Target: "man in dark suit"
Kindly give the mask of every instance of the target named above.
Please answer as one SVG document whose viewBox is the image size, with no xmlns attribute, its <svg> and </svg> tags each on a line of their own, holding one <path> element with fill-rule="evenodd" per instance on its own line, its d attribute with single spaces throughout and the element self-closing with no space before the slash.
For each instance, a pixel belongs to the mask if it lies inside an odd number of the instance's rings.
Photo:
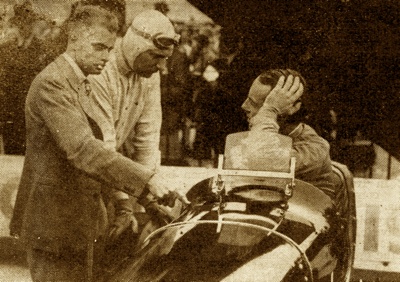
<svg viewBox="0 0 400 282">
<path fill-rule="evenodd" d="M 115 42 L 118 23 L 115 16 L 102 8 L 93 6 L 82 6 L 69 21 L 69 33 L 67 50 L 53 62 L 48 65 L 34 80 L 27 96 L 25 110 L 27 134 L 27 146 L 24 167 L 10 229 L 12 235 L 20 236 L 27 248 L 28 260 L 33 281 L 99 281 L 96 269 L 97 250 L 106 229 L 106 212 L 102 197 L 103 187 L 118 189 L 138 198 L 145 188 L 163 204 L 172 204 L 176 196 L 163 177 L 142 165 L 125 157 L 106 146 L 99 125 L 102 121 L 101 115 L 91 103 L 90 96 L 94 95 L 86 77 L 90 74 L 99 74 L 108 60 L 109 54 Z"/>
</svg>

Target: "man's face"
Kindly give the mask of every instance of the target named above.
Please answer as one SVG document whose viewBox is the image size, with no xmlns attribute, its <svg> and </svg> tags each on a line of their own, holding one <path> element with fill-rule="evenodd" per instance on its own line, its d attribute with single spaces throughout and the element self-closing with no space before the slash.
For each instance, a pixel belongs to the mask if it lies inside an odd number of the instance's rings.
<svg viewBox="0 0 400 282">
<path fill-rule="evenodd" d="M 260 83 L 258 77 L 253 83 L 249 91 L 248 97 L 247 98 L 244 102 L 241 107 L 246 113 L 248 120 L 248 121 L 257 114 L 257 113 L 263 104 L 266 98 L 272 89 L 273 88 L 269 85 L 265 85 Z"/>
<path fill-rule="evenodd" d="M 100 74 L 106 63 L 108 61 L 110 52 L 114 45 L 116 38 L 116 34 L 109 31 L 104 27 L 96 25 L 92 27 L 83 27 L 80 35 L 76 36 L 76 39 L 73 43 L 75 50 L 75 60 L 78 65 L 81 69 L 85 75 L 94 74 Z"/>
<path fill-rule="evenodd" d="M 149 78 L 153 74 L 165 67 L 167 58 L 172 55 L 172 50 L 162 50 L 156 49 L 154 50 L 148 50 L 138 55 L 135 60 L 133 64 L 133 71 L 139 75 L 143 77 Z"/>
</svg>

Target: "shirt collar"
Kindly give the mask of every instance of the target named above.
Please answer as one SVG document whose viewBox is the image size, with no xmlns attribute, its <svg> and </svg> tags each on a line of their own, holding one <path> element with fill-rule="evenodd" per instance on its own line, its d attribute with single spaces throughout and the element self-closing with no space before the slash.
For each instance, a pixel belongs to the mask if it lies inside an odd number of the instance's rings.
<svg viewBox="0 0 400 282">
<path fill-rule="evenodd" d="M 84 74 L 80 68 L 73 59 L 70 55 L 65 52 L 62 55 L 65 59 L 70 65 L 77 76 L 79 80 L 81 83 L 88 79 L 87 78 Z"/>
</svg>

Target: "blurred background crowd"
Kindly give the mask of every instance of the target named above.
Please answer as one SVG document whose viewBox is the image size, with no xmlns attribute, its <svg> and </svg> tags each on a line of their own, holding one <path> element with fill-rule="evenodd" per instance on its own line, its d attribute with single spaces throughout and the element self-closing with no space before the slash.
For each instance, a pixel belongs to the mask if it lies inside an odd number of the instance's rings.
<svg viewBox="0 0 400 282">
<path fill-rule="evenodd" d="M 163 116 L 161 146 L 163 165 L 215 166 L 217 155 L 223 152 L 226 134 L 247 130 L 247 121 L 240 107 L 246 96 L 251 82 L 262 69 L 288 67 L 299 70 L 307 80 L 310 94 L 305 104 L 308 111 L 308 123 L 330 142 L 332 158 L 348 165 L 351 170 L 365 177 L 371 177 L 376 159 L 376 149 L 368 136 L 379 136 L 388 109 L 397 99 L 398 78 L 395 73 L 395 49 L 398 31 L 398 13 L 400 6 L 389 1 L 388 7 L 397 8 L 381 12 L 382 5 L 372 5 L 373 1 L 314 1 L 300 13 L 296 13 L 297 6 L 289 6 L 278 1 L 267 1 L 262 5 L 269 5 L 270 10 L 261 9 L 255 1 L 246 2 L 243 7 L 242 22 L 232 22 L 238 18 L 215 14 L 214 18 L 220 16 L 229 24 L 222 27 L 198 10 L 196 16 L 186 11 L 196 8 L 186 1 L 174 1 L 187 5 L 185 9 L 173 7 L 167 1 L 80 0 L 102 6 L 118 12 L 120 21 L 120 35 L 124 34 L 126 25 L 140 9 L 150 8 L 159 10 L 171 18 L 181 38 L 180 45 L 176 47 L 163 72 L 161 84 Z M 24 102 L 31 82 L 37 73 L 64 51 L 67 41 L 64 22 L 76 1 L 52 1 L 53 14 L 42 12 L 50 9 L 44 0 L 7 0 L 0 4 L 0 132 L 2 153 L 24 155 L 25 147 Z M 258 30 L 250 15 L 259 11 L 268 12 L 268 17 L 261 17 L 266 27 Z M 205 10 L 220 1 L 203 1 Z M 379 94 L 388 100 L 369 99 Z M 377 122 L 371 123 L 362 122 L 365 116 Z M 283 8 L 290 17 L 281 17 Z M 384 169 L 389 178 L 391 168 Z M 384 164 L 389 166 L 391 154 Z M 390 153 L 398 152 L 395 148 Z"/>
</svg>

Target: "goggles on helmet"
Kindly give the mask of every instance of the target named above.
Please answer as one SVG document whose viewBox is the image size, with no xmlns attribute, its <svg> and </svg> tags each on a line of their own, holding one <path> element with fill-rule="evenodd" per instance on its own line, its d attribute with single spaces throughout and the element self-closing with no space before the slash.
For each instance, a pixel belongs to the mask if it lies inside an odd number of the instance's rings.
<svg viewBox="0 0 400 282">
<path fill-rule="evenodd" d="M 141 31 L 137 29 L 131 25 L 131 29 L 138 35 L 146 39 L 151 40 L 156 47 L 160 49 L 168 49 L 172 46 L 177 46 L 179 43 L 180 35 L 176 34 L 173 38 L 166 36 L 161 33 L 157 33 L 154 35 L 152 35 L 143 31 Z"/>
</svg>

